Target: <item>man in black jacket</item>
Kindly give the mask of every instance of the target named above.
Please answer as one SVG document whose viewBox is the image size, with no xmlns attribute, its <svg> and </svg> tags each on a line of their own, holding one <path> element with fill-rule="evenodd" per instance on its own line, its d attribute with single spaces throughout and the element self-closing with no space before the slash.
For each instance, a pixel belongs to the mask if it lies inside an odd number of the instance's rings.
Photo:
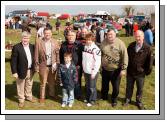
<svg viewBox="0 0 167 122">
<path fill-rule="evenodd" d="M 82 69 L 82 56 L 83 46 L 81 42 L 80 44 L 80 42 L 76 40 L 76 33 L 73 31 L 71 30 L 67 32 L 67 41 L 64 42 L 61 46 L 59 54 L 60 59 L 60 63 L 63 64 L 64 64 L 64 53 L 68 52 L 72 53 L 72 61 L 75 65 L 77 69 L 78 77 L 78 81 L 75 87 L 74 92 L 75 96 L 77 99 L 81 99 L 81 94 L 82 96 L 81 89 L 81 85 Z"/>
<path fill-rule="evenodd" d="M 142 100 L 142 98 L 144 82 L 145 75 L 149 75 L 151 73 L 152 65 L 152 59 L 150 46 L 145 43 L 144 40 L 144 35 L 143 31 L 139 30 L 137 32 L 136 30 L 135 37 L 136 41 L 131 43 L 128 47 L 127 52 L 128 50 L 129 61 L 127 71 L 127 76 L 126 97 L 124 106 L 127 106 L 131 101 L 135 80 L 136 82 L 137 88 L 136 99 L 136 103 L 139 109 L 144 109 L 144 107 L 141 100 Z"/>
<path fill-rule="evenodd" d="M 33 79 L 32 79 L 34 72 L 34 60 L 33 62 L 34 54 L 34 45 L 33 45 L 29 43 L 30 38 L 31 34 L 25 31 L 22 34 L 22 38 L 21 42 L 15 45 L 12 50 L 11 61 L 11 69 L 13 77 L 16 78 L 17 91 L 19 102 L 19 106 L 20 108 L 24 107 L 24 100 L 27 99 L 28 101 L 35 102 L 35 101 L 32 96 L 32 91 Z"/>
</svg>

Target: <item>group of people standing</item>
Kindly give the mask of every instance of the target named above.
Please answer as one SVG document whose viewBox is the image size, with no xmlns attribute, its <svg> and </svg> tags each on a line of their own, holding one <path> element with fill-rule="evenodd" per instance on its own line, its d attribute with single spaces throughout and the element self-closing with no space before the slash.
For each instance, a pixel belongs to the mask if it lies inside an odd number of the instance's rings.
<svg viewBox="0 0 167 122">
<path fill-rule="evenodd" d="M 46 86 L 48 86 L 48 95 L 53 98 L 56 99 L 55 85 L 58 84 L 62 87 L 62 107 L 68 106 L 72 107 L 74 103 L 74 99 L 84 100 L 87 104 L 88 107 L 96 104 L 97 97 L 96 84 L 98 78 L 100 67 L 102 71 L 102 82 L 101 97 L 104 101 L 108 99 L 109 83 L 111 80 L 112 87 L 111 104 L 114 108 L 117 104 L 117 98 L 119 94 L 119 89 L 121 78 L 125 74 L 127 78 L 126 91 L 125 106 L 129 104 L 131 100 L 133 92 L 134 82 L 136 81 L 137 86 L 136 101 L 137 105 L 140 109 L 144 109 L 142 102 L 142 97 L 145 74 L 146 75 L 150 74 L 151 70 L 151 50 L 149 46 L 144 42 L 144 33 L 140 30 L 136 31 L 135 36 L 135 41 L 133 42 L 126 48 L 125 44 L 121 40 L 117 38 L 114 30 L 108 29 L 106 37 L 98 47 L 96 44 L 96 40 L 93 33 L 87 31 L 84 35 L 85 42 L 84 44 L 78 39 L 76 39 L 76 32 L 70 29 L 67 33 L 66 41 L 59 45 L 57 40 L 52 38 L 52 32 L 50 28 L 44 28 L 44 38 L 38 38 L 35 42 L 35 46 L 29 43 L 31 34 L 27 32 L 23 32 L 21 42 L 15 45 L 12 50 L 11 61 L 11 66 L 13 77 L 15 77 L 17 86 L 17 92 L 19 100 L 19 107 L 24 107 L 24 103 L 25 99 L 26 99 L 32 102 L 36 102 L 32 94 L 33 79 L 33 74 L 38 71 L 40 83 L 40 91 L 39 102 L 44 104 L 46 96 Z M 85 100 L 84 95 L 81 89 L 82 84 L 81 83 L 82 74 L 84 74 L 86 91 Z"/>
</svg>

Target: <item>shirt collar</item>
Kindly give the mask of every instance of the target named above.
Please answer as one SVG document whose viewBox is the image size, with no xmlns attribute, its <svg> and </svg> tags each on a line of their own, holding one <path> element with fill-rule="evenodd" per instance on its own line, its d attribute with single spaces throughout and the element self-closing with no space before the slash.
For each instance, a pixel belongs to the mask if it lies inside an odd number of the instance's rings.
<svg viewBox="0 0 167 122">
<path fill-rule="evenodd" d="M 50 40 L 46 40 L 44 37 L 44 42 L 51 42 L 51 38 Z"/>
<path fill-rule="evenodd" d="M 143 45 L 143 43 L 141 44 L 136 43 L 136 46 L 141 48 Z"/>
<path fill-rule="evenodd" d="M 93 46 L 95 43 L 93 41 L 91 45 L 87 45 L 85 46 L 90 48 L 93 47 Z"/>
<path fill-rule="evenodd" d="M 22 45 L 24 48 L 29 47 L 29 43 L 28 45 L 24 45 L 22 42 Z"/>
</svg>

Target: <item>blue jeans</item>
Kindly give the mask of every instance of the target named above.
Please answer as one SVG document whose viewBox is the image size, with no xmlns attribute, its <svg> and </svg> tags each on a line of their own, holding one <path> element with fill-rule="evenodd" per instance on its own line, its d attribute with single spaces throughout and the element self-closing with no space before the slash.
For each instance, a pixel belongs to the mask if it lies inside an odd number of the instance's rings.
<svg viewBox="0 0 167 122">
<path fill-rule="evenodd" d="M 74 102 L 74 89 L 71 90 L 65 89 L 63 87 L 62 92 L 63 96 L 62 103 L 69 104 L 73 104 Z"/>
<path fill-rule="evenodd" d="M 98 75 L 96 75 L 94 79 L 91 79 L 91 75 L 86 73 L 84 73 L 85 80 L 86 84 L 86 98 L 89 103 L 92 101 L 95 101 L 97 98 L 97 96 L 96 83 Z"/>
</svg>

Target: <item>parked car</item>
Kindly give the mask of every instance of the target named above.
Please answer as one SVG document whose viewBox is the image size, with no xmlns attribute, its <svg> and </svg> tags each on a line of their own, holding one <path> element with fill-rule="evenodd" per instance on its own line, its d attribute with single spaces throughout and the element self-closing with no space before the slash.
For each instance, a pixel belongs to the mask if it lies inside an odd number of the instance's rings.
<svg viewBox="0 0 167 122">
<path fill-rule="evenodd" d="M 74 30 L 78 30 L 77 29 L 84 26 L 85 21 L 82 19 L 81 20 L 74 22 L 73 27 Z"/>
<path fill-rule="evenodd" d="M 43 16 L 37 16 L 33 18 L 29 24 L 31 26 L 35 27 L 37 24 L 37 22 L 41 21 L 41 22 L 46 24 L 47 22 L 47 17 Z"/>
<path fill-rule="evenodd" d="M 49 17 L 49 13 L 47 12 L 39 12 L 38 11 L 37 16 L 42 16 Z"/>
<path fill-rule="evenodd" d="M 118 31 L 115 27 L 110 20 L 106 20 L 102 21 L 106 24 L 106 33 L 108 29 L 113 29 L 117 34 L 118 32 Z"/>
<path fill-rule="evenodd" d="M 84 23 L 88 22 L 93 23 L 94 22 L 98 22 L 102 23 L 104 21 L 100 18 L 96 17 L 97 18 L 90 18 L 82 19 L 76 22 L 74 22 L 73 27 L 75 30 L 84 26 Z"/>
<path fill-rule="evenodd" d="M 70 15 L 68 14 L 63 14 L 57 18 L 61 20 L 69 19 L 70 17 Z"/>
<path fill-rule="evenodd" d="M 113 26 L 119 31 L 122 29 L 122 25 L 116 22 L 112 22 Z"/>
<path fill-rule="evenodd" d="M 91 22 L 89 23 L 97 22 L 101 22 L 102 24 L 103 21 L 104 20 L 98 17 L 94 17 L 96 18 L 88 18 L 84 19 L 86 23 L 87 22 Z"/>
</svg>

